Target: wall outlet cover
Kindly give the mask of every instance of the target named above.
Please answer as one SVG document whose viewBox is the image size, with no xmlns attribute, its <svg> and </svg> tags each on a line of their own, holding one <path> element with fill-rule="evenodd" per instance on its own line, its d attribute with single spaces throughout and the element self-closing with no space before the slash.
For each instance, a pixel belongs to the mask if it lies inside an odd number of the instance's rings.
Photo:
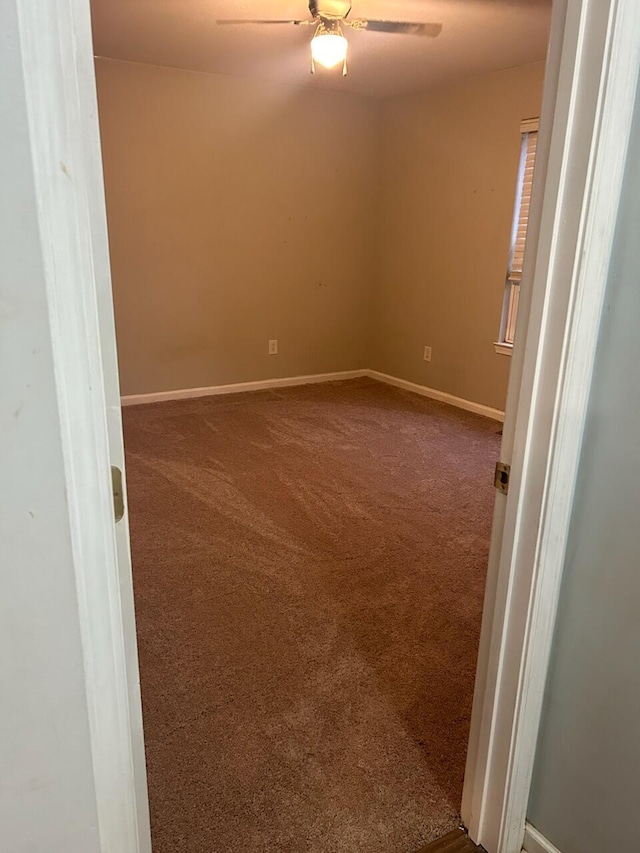
<svg viewBox="0 0 640 853">
<path fill-rule="evenodd" d="M 424 349 L 424 353 L 423 357 L 425 361 L 430 362 L 432 358 L 432 347 L 430 346 L 425 346 Z"/>
<path fill-rule="evenodd" d="M 273 339 L 268 341 L 268 351 L 269 355 L 274 355 L 278 354 L 278 339 Z"/>
</svg>

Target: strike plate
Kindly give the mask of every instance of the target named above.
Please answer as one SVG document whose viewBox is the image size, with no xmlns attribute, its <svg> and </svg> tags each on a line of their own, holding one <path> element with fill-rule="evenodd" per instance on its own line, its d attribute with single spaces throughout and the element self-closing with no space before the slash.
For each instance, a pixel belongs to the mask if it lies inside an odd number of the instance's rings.
<svg viewBox="0 0 640 853">
<path fill-rule="evenodd" d="M 122 477 L 122 472 L 117 466 L 111 466 L 112 489 L 113 497 L 115 522 L 119 522 L 124 517 L 124 495 Z"/>
<path fill-rule="evenodd" d="M 503 494 L 508 494 L 509 489 L 510 469 L 510 465 L 500 462 L 498 462 L 495 469 L 494 484 L 497 490 Z"/>
</svg>

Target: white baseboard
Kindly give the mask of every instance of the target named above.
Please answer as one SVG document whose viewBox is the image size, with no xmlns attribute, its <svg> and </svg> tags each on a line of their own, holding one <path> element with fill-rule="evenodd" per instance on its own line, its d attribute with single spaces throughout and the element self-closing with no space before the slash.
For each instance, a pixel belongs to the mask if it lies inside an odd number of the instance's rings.
<svg viewBox="0 0 640 853">
<path fill-rule="evenodd" d="M 122 406 L 127 406 L 216 395 L 222 395 L 319 383 L 360 378 L 368 375 L 369 371 L 363 369 L 320 374 L 270 379 L 223 385 L 193 388 L 124 396 L 120 399 Z"/>
<path fill-rule="evenodd" d="M 523 853 L 560 853 L 560 851 L 537 830 L 531 825 L 527 823 L 525 829 L 525 833 L 523 849 Z"/>
<path fill-rule="evenodd" d="M 367 370 L 366 375 L 377 380 L 450 405 L 502 422 L 504 421 L 504 412 L 476 402 L 466 400 L 444 392 L 373 370 Z"/>
<path fill-rule="evenodd" d="M 121 400 L 122 406 L 127 406 L 209 396 L 230 394 L 344 380 L 365 377 L 369 377 L 381 382 L 485 416 L 498 421 L 504 421 L 504 412 L 475 402 L 469 401 L 441 391 L 424 386 L 374 370 L 366 369 L 346 371 L 262 380 L 231 384 L 201 387 L 123 396 Z"/>
</svg>

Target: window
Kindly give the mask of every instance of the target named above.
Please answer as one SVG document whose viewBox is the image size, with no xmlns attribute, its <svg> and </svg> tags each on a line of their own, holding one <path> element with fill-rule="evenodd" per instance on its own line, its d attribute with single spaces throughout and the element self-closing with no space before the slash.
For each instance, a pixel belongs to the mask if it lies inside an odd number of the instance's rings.
<svg viewBox="0 0 640 853">
<path fill-rule="evenodd" d="M 495 345 L 498 352 L 510 354 L 513 346 L 526 241 L 538 135 L 538 119 L 528 119 L 521 124 L 522 135 L 520 165 L 519 169 L 509 262 L 508 267 L 499 342 Z"/>
</svg>

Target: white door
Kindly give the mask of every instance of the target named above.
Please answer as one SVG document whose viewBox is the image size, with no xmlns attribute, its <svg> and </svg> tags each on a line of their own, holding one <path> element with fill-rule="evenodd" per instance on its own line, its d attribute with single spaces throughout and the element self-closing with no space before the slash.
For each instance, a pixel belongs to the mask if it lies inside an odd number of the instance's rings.
<svg viewBox="0 0 640 853">
<path fill-rule="evenodd" d="M 110 464 L 120 471 L 125 514 L 115 525 L 116 542 L 129 705 L 129 718 L 138 829 L 139 853 L 151 853 L 149 817 L 135 617 L 126 493 L 126 480 L 120 396 L 109 251 L 93 52 L 89 15 L 89 3 L 84 1 L 78 5 L 77 53 L 78 85 L 81 120 L 84 130 L 82 141 L 86 172 L 87 192 L 97 304 Z"/>
<path fill-rule="evenodd" d="M 12 458 L 3 467 L 0 494 L 6 528 L 0 538 L 0 565 L 13 569 L 3 586 L 3 685 L 1 693 L 2 773 L 3 840 L 16 852 L 149 853 L 151 849 L 127 518 L 115 522 L 110 467 L 124 468 L 117 367 L 91 35 L 89 0 L 0 0 L 1 98 L 3 181 L 0 209 L 4 243 L 0 307 L 3 367 L 3 404 L 14 406 L 13 423 L 1 413 L 2 443 Z"/>
</svg>

